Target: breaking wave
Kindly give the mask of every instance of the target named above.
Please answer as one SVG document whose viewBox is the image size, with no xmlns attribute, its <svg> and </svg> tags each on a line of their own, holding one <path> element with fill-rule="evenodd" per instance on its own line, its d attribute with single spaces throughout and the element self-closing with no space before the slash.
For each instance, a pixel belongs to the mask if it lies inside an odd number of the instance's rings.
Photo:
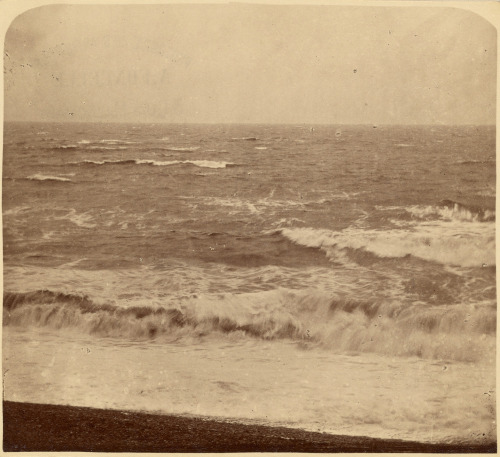
<svg viewBox="0 0 500 457">
<path fill-rule="evenodd" d="M 369 352 L 395 356 L 413 356 L 422 358 L 473 361 L 494 357 L 496 324 L 496 306 L 489 302 L 472 305 L 442 306 L 402 305 L 398 303 L 384 303 L 360 301 L 310 291 L 296 292 L 285 288 L 266 292 L 197 296 L 179 301 L 178 307 L 135 306 L 126 308 L 111 304 L 97 304 L 88 297 L 43 290 L 25 293 L 4 293 L 3 318 L 4 325 L 48 327 L 55 329 L 71 329 L 101 337 L 112 337 L 136 340 L 173 341 L 183 338 L 226 338 L 237 339 L 254 338 L 266 340 L 291 340 L 301 345 L 304 349 L 316 347 L 343 352 Z"/>
<path fill-rule="evenodd" d="M 331 231 L 326 229 L 300 228 L 285 228 L 278 230 L 281 234 L 293 242 L 303 246 L 322 249 L 330 258 L 335 258 L 338 249 L 370 252 L 381 258 L 393 257 L 398 258 L 410 255 L 414 257 L 447 265 L 465 267 L 480 267 L 496 265 L 495 250 L 495 236 L 494 231 L 484 224 L 478 223 L 466 231 L 461 225 L 457 226 L 454 222 L 428 223 L 422 223 L 415 227 L 407 229 L 389 230 L 364 230 L 356 228 L 349 228 L 342 231 Z"/>
</svg>

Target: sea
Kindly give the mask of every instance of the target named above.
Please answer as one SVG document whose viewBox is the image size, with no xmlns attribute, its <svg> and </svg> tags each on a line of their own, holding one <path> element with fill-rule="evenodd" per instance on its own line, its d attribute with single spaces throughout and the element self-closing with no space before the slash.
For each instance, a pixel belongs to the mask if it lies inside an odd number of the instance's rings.
<svg viewBox="0 0 500 457">
<path fill-rule="evenodd" d="M 337 434 L 434 442 L 475 443 L 496 441 L 496 278 L 495 223 L 496 167 L 495 126 L 281 125 L 232 125 L 81 123 L 18 123 L 4 125 L 3 168 L 3 375 L 5 400 L 208 417 L 230 422 L 276 425 Z"/>
</svg>

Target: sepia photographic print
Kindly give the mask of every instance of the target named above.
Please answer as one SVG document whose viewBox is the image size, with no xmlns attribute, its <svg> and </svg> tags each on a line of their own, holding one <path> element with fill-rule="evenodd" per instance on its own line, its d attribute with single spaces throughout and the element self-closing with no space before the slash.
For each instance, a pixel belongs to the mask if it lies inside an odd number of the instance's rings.
<svg viewBox="0 0 500 457">
<path fill-rule="evenodd" d="M 497 29 L 480 11 L 481 5 L 424 2 L 295 4 L 209 3 L 105 4 L 54 4 L 25 8 L 9 20 L 4 36 L 2 197 L 3 271 L 2 379 L 4 452 L 97 452 L 496 453 L 496 261 L 495 240 Z"/>
</svg>

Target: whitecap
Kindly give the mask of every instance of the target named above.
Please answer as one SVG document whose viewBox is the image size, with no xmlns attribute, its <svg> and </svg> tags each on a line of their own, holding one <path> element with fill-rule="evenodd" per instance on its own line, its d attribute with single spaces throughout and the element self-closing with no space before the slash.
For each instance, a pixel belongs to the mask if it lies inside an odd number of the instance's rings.
<svg viewBox="0 0 500 457">
<path fill-rule="evenodd" d="M 193 146 L 191 147 L 169 147 L 165 149 L 167 150 L 177 152 L 192 152 L 196 151 L 201 148 L 197 146 Z"/>
<path fill-rule="evenodd" d="M 34 174 L 34 175 L 29 176 L 25 179 L 40 181 L 53 181 L 68 182 L 72 181 L 70 179 L 62 177 L 47 175 L 38 174 Z"/>
</svg>

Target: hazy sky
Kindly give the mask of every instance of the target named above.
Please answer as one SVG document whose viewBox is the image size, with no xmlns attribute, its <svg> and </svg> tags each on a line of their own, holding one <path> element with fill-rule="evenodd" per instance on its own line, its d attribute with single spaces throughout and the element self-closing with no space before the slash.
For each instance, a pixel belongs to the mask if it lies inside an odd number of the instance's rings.
<svg viewBox="0 0 500 457">
<path fill-rule="evenodd" d="M 17 17 L 7 32 L 5 44 L 5 116 L 6 120 L 106 121 L 308 123 L 426 123 L 494 124 L 496 100 L 496 33 L 493 26 L 476 14 L 453 8 L 316 6 L 216 4 L 212 5 L 177 5 L 47 6 L 31 10 Z"/>
</svg>

